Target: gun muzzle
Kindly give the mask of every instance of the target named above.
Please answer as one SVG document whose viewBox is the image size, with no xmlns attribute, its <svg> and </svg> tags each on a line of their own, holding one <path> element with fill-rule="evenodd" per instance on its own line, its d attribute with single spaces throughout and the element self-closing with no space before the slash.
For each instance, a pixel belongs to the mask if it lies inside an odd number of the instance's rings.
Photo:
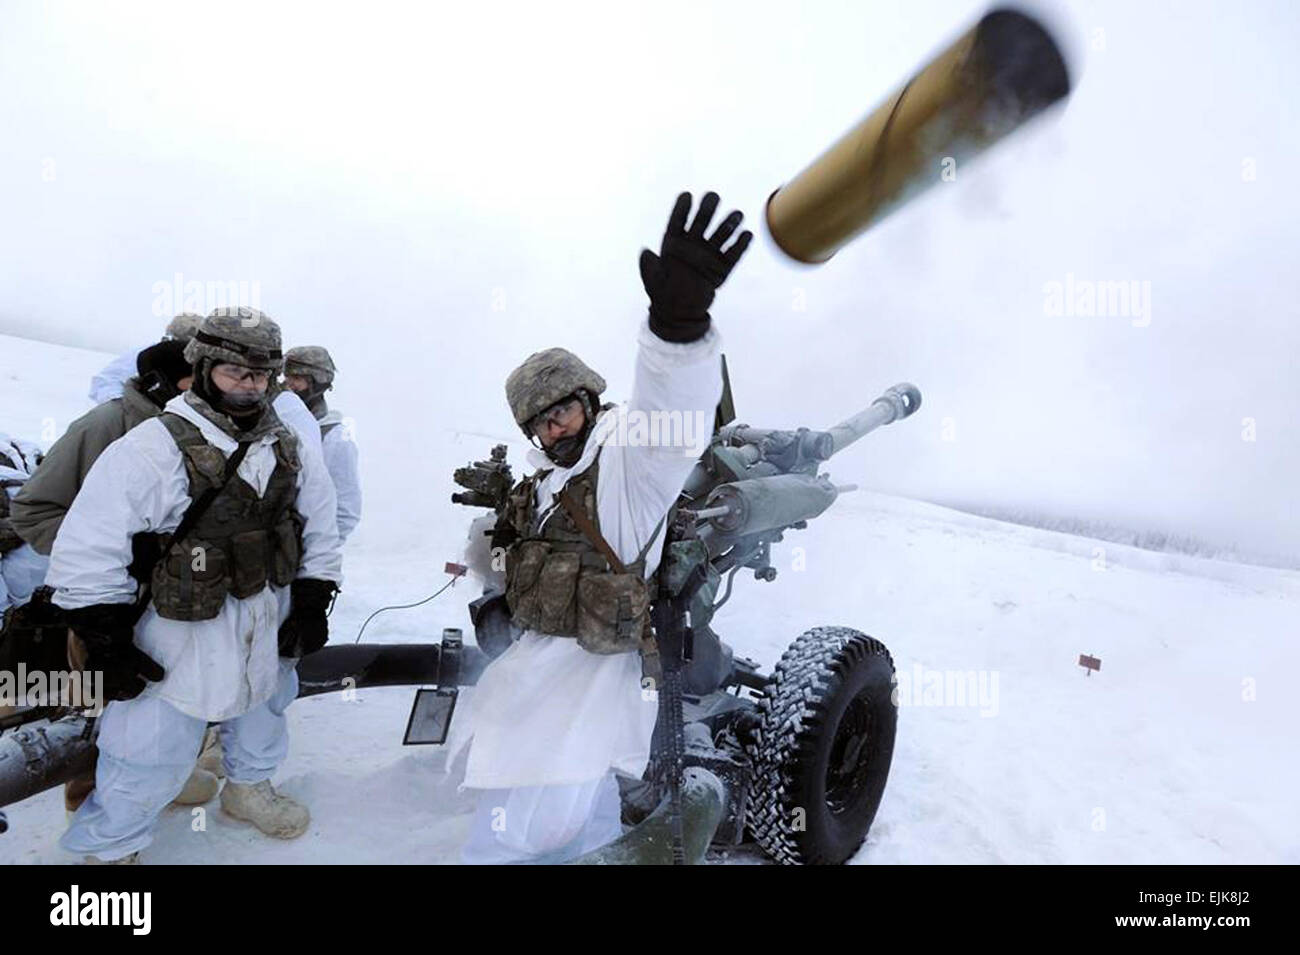
<svg viewBox="0 0 1300 955">
<path fill-rule="evenodd" d="M 993 9 L 808 167 L 770 196 L 765 217 L 771 238 L 789 256 L 804 263 L 819 264 L 829 260 L 839 248 L 941 179 L 946 168 L 953 169 L 991 146 L 1039 112 L 1068 95 L 1070 82 L 1064 58 L 1052 37 L 1035 19 L 1008 9 Z"/>
<path fill-rule="evenodd" d="M 876 428 L 910 416 L 921 406 L 921 394 L 917 386 L 904 382 L 888 388 L 865 409 L 829 429 L 834 453 L 838 452 Z"/>
</svg>

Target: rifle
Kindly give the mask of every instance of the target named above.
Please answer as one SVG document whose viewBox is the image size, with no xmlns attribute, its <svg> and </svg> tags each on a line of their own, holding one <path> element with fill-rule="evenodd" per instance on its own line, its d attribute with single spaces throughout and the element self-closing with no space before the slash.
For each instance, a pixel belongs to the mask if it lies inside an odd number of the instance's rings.
<svg viewBox="0 0 1300 955">
<path fill-rule="evenodd" d="M 655 730 L 656 776 L 661 785 L 666 783 L 670 798 L 670 829 L 672 840 L 672 860 L 674 865 L 685 865 L 684 835 L 682 818 L 681 783 L 685 757 L 682 688 L 682 668 L 686 659 L 689 641 L 689 629 L 684 625 L 685 603 L 661 589 L 661 597 L 652 608 L 651 617 L 662 671 L 658 691 L 658 717 Z"/>
</svg>

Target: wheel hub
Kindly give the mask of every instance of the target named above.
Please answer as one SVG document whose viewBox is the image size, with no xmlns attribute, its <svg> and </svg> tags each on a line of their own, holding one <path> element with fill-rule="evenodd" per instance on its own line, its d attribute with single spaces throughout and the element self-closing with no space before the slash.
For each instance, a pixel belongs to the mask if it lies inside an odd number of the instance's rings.
<svg viewBox="0 0 1300 955">
<path fill-rule="evenodd" d="M 851 700 L 845 709 L 836 727 L 825 779 L 826 803 L 834 814 L 841 814 L 851 809 L 863 794 L 870 765 L 873 739 L 873 723 L 869 698 L 864 692 Z"/>
</svg>

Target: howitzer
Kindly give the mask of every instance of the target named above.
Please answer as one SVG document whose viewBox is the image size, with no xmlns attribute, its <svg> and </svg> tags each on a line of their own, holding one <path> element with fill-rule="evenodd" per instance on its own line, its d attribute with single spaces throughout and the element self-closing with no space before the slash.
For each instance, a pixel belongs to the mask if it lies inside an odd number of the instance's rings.
<svg viewBox="0 0 1300 955">
<path fill-rule="evenodd" d="M 774 580 L 770 546 L 827 510 L 850 485 L 836 485 L 817 471 L 823 462 L 874 429 L 913 414 L 921 404 L 920 390 L 905 382 L 890 388 L 865 409 L 826 431 L 764 429 L 724 421 L 687 481 L 675 507 L 669 537 L 658 573 L 659 589 L 653 617 L 663 667 L 649 791 L 661 806 L 645 819 L 645 839 L 627 838 L 583 861 L 600 861 L 608 851 L 621 861 L 641 846 L 643 862 L 685 862 L 685 833 L 699 826 L 680 817 L 688 805 L 700 813 L 715 811 L 712 799 L 682 799 L 687 768 L 717 782 L 724 799 L 713 842 L 739 843 L 747 829 L 776 860 L 841 862 L 862 842 L 878 804 L 892 749 L 895 716 L 889 692 L 893 669 L 883 645 L 846 628 L 820 628 L 805 634 L 787 651 L 801 666 L 763 679 L 751 661 L 738 661 L 709 626 L 715 611 L 730 598 L 732 578 L 741 567 L 753 568 L 755 579 Z M 789 700 L 826 691 L 850 715 L 848 722 L 812 731 L 789 720 Z M 813 799 L 788 806 L 790 773 L 809 772 Z M 738 710 L 730 688 L 757 691 L 758 701 Z M 820 822 L 810 838 L 793 817 L 796 808 Z M 709 728 L 685 746 L 687 714 Z M 809 750 L 819 753 L 812 768 L 790 764 Z M 831 774 L 837 779 L 834 806 L 826 795 Z M 716 599 L 722 574 L 729 574 L 725 594 Z M 694 862 L 704 856 L 697 840 Z M 814 737 L 790 742 L 806 731 Z"/>
</svg>

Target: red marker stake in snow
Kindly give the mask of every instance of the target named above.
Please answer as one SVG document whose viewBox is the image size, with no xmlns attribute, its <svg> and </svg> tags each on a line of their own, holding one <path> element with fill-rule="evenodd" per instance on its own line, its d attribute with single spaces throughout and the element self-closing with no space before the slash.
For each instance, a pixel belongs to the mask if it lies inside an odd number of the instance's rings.
<svg viewBox="0 0 1300 955">
<path fill-rule="evenodd" d="M 1092 671 L 1096 670 L 1099 671 L 1101 666 L 1101 659 L 1085 654 L 1081 654 L 1078 663 L 1087 670 L 1087 676 L 1090 676 Z"/>
</svg>

